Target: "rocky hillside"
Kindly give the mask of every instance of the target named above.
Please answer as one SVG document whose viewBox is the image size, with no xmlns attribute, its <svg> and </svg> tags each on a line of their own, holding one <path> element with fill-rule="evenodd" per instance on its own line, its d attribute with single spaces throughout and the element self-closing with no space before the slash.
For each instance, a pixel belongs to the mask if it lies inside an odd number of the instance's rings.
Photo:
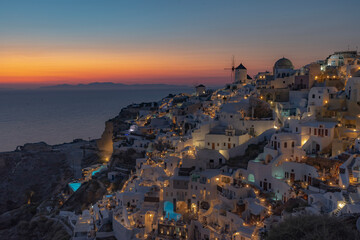
<svg viewBox="0 0 360 240">
<path fill-rule="evenodd" d="M 53 193 L 60 190 L 72 176 L 72 171 L 68 163 L 67 163 L 65 154 L 60 152 L 38 152 L 34 153 L 26 152 L 11 152 L 13 153 L 0 154 L 0 158 L 3 163 L 0 169 L 0 214 L 17 208 L 29 202 L 39 203 L 43 201 Z"/>
<path fill-rule="evenodd" d="M 71 143 L 51 146 L 44 143 L 28 144 L 13 152 L 0 153 L 0 239 L 70 239 L 71 232 L 58 219 L 54 218 L 59 201 L 58 197 L 63 190 L 67 188 L 67 184 L 73 179 L 75 175 L 81 175 L 81 167 L 98 162 L 97 151 L 91 144 L 81 140 L 77 140 Z"/>
</svg>

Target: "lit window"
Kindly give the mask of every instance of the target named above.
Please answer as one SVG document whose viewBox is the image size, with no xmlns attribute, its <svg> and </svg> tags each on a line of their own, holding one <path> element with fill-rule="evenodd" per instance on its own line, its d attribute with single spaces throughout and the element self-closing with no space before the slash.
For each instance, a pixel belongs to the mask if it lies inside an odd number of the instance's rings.
<svg viewBox="0 0 360 240">
<path fill-rule="evenodd" d="M 255 178 L 253 174 L 249 174 L 248 177 L 248 181 L 251 182 L 255 182 Z"/>
</svg>

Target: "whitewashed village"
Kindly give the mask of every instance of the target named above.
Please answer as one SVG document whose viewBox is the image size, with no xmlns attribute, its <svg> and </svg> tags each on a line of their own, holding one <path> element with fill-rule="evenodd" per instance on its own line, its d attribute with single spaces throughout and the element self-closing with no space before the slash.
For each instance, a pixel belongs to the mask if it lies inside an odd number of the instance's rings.
<svg viewBox="0 0 360 240">
<path fill-rule="evenodd" d="M 115 239 L 119 240 L 146 239 L 242 240 L 263 239 L 270 229 L 291 216 L 308 215 L 325 215 L 340 217 L 360 213 L 360 56 L 356 51 L 334 52 L 323 60 L 316 61 L 296 69 L 290 59 L 281 58 L 274 63 L 273 69 L 260 72 L 254 76 L 249 76 L 245 60 L 233 66 L 229 71 L 232 79 L 220 89 L 209 89 L 201 84 L 196 86 L 193 94 L 170 95 L 157 102 L 130 105 L 125 109 L 133 115 L 125 123 L 126 129 L 115 126 L 117 121 L 109 121 L 103 137 L 98 143 L 103 151 L 104 164 L 83 170 L 83 175 L 69 184 L 74 193 L 87 178 L 105 175 L 110 183 L 122 178 L 121 189 L 114 191 L 108 190 L 101 200 L 83 209 L 81 214 L 60 209 L 58 214 L 68 227 L 74 240 L 97 239 Z M 132 164 L 111 164 L 118 154 L 130 150 L 140 154 Z M 360 219 L 356 222 L 360 230 Z"/>
</svg>

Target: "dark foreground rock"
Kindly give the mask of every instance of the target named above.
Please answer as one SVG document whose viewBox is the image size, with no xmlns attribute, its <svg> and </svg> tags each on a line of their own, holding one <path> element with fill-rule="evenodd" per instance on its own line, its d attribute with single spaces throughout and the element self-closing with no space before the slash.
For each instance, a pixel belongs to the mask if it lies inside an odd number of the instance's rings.
<svg viewBox="0 0 360 240">
<path fill-rule="evenodd" d="M 43 143 L 31 144 L 27 144 L 13 152 L 0 153 L 0 239 L 70 239 L 70 232 L 64 228 L 64 224 L 54 217 L 58 210 L 61 199 L 59 198 L 69 182 L 73 180 L 75 176 L 81 174 L 81 167 L 98 162 L 99 158 L 96 149 L 88 142 L 78 140 L 71 143 L 52 146 Z"/>
</svg>

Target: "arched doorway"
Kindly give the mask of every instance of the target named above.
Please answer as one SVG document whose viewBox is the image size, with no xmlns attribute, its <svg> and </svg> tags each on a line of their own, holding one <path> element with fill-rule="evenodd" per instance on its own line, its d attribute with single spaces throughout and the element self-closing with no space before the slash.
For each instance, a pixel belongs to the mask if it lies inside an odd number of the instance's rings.
<svg viewBox="0 0 360 240">
<path fill-rule="evenodd" d="M 155 212 L 153 211 L 148 211 L 145 215 L 145 232 L 148 233 L 152 231 L 154 227 L 154 224 L 156 224 L 156 221 L 153 220 L 157 219 L 155 217 Z"/>
</svg>

